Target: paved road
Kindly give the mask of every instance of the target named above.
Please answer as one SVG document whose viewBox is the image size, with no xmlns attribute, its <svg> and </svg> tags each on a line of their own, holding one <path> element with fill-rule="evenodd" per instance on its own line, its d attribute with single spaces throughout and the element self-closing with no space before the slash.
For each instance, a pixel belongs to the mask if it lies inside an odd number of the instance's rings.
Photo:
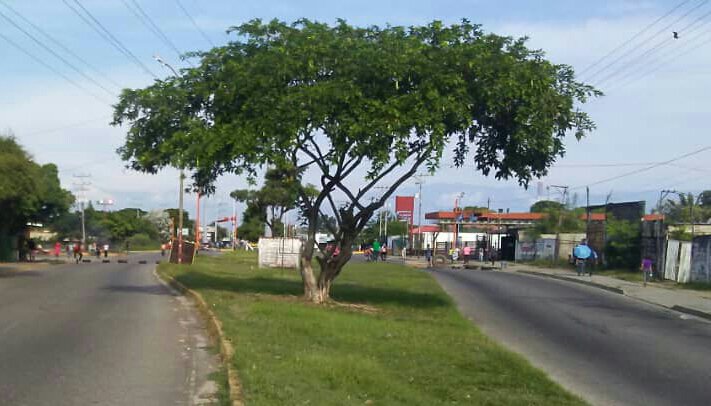
<svg viewBox="0 0 711 406">
<path fill-rule="evenodd" d="M 205 402 L 204 397 L 214 394 L 215 386 L 206 376 L 217 366 L 215 356 L 210 353 L 202 322 L 189 302 L 184 297 L 175 295 L 156 280 L 152 272 L 156 265 L 137 265 L 137 258 L 155 261 L 156 255 L 131 256 L 131 264 L 88 264 L 53 266 L 42 270 L 16 273 L 0 272 L 0 404 L 5 406 L 24 405 L 190 405 Z"/>
<path fill-rule="evenodd" d="M 445 270 L 433 272 L 438 281 L 456 300 L 464 314 L 472 319 L 484 332 L 525 357 L 566 387 L 595 405 L 711 405 L 711 323 L 643 303 L 618 295 L 593 288 L 547 278 L 494 271 L 463 271 Z"/>
</svg>

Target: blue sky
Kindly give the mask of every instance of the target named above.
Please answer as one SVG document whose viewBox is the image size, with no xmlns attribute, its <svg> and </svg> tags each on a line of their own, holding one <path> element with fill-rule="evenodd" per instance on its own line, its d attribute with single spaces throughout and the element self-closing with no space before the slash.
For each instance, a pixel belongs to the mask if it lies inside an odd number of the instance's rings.
<svg viewBox="0 0 711 406">
<path fill-rule="evenodd" d="M 254 18 L 293 20 L 303 17 L 331 22 L 340 17 L 358 25 L 374 24 L 419 25 L 438 19 L 451 23 L 463 18 L 483 24 L 485 30 L 505 35 L 528 36 L 532 47 L 544 49 L 554 62 L 572 64 L 579 72 L 680 2 L 654 1 L 422 1 L 269 1 L 256 2 L 179 0 L 208 38 L 204 38 L 173 0 L 136 0 L 167 36 L 182 51 L 207 49 L 211 43 L 222 44 L 228 40 L 224 30 Z M 553 167 L 549 176 L 541 180 L 544 197 L 547 184 L 581 186 L 644 166 L 589 167 L 593 164 L 638 164 L 663 161 L 709 145 L 707 118 L 710 111 L 708 66 L 711 61 L 711 45 L 702 43 L 711 37 L 710 5 L 701 0 L 691 0 L 664 22 L 674 22 L 657 41 L 669 39 L 672 30 L 682 31 L 680 41 L 665 43 L 665 52 L 638 59 L 612 81 L 600 83 L 607 95 L 584 107 L 598 124 L 598 130 L 580 142 L 568 138 L 568 154 Z M 112 197 L 119 207 L 138 206 L 149 208 L 175 206 L 177 200 L 176 173 L 169 169 L 154 177 L 126 171 L 114 151 L 122 144 L 124 131 L 108 126 L 113 97 L 55 59 L 0 16 L 0 33 L 108 103 L 102 103 L 13 47 L 0 36 L 0 131 L 11 130 L 39 162 L 57 162 L 64 187 L 71 188 L 74 174 L 89 173 L 93 184 L 88 196 L 93 200 Z M 111 46 L 59 0 L 0 0 L 0 12 L 21 24 L 21 20 L 1 4 L 6 3 L 92 65 L 100 75 L 71 58 L 81 70 L 114 93 L 121 87 L 147 86 L 153 79 Z M 537 184 L 526 192 L 511 182 L 498 182 L 475 173 L 471 167 L 454 169 L 446 161 L 438 175 L 427 179 L 423 203 L 425 210 L 451 208 L 456 194 L 465 191 L 464 204 L 481 205 L 491 198 L 493 207 L 524 211 L 537 197 Z M 711 150 L 646 172 L 593 186 L 592 201 L 599 204 L 611 192 L 613 201 L 632 199 L 652 200 L 662 186 L 694 191 L 711 187 L 709 181 Z M 177 67 L 184 65 L 171 49 L 157 39 L 125 6 L 134 0 L 82 0 L 82 4 L 150 70 L 162 78 L 169 73 L 151 58 L 157 53 Z M 208 209 L 227 199 L 228 191 L 245 185 L 242 179 L 227 177 L 219 181 L 218 196 L 208 203 Z M 687 25 L 694 34 L 696 43 L 684 43 Z M 414 181 L 403 187 L 402 194 L 414 193 Z M 615 66 L 590 80 L 595 84 L 613 70 Z M 661 67 L 651 75 L 641 76 L 657 62 Z M 675 58 L 675 50 L 683 51 L 686 45 L 690 52 Z M 577 188 L 580 203 L 584 199 L 584 188 Z"/>
</svg>

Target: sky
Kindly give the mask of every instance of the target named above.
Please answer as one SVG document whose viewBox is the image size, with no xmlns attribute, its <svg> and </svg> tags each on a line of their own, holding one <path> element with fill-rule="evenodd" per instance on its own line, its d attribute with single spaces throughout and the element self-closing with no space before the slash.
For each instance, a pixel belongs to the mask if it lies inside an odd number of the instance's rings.
<svg viewBox="0 0 711 406">
<path fill-rule="evenodd" d="M 707 122 L 711 110 L 709 64 L 711 60 L 711 7 L 708 0 L 666 1 L 522 1 L 444 0 L 272 1 L 246 2 L 219 0 L 0 0 L 0 132 L 12 132 L 38 163 L 57 163 L 63 187 L 72 190 L 77 182 L 87 180 L 76 175 L 90 175 L 89 200 L 114 199 L 116 208 L 135 207 L 150 209 L 178 206 L 178 173 L 168 169 L 155 176 L 128 171 L 116 152 L 125 138 L 125 128 L 110 127 L 112 107 L 121 88 L 147 87 L 155 77 L 165 78 L 171 73 L 152 58 L 156 54 L 177 68 L 188 66 L 175 53 L 207 49 L 228 42 L 227 28 L 257 18 L 290 21 L 305 17 L 331 23 L 340 17 L 355 25 L 422 25 L 437 19 L 451 24 L 465 18 L 496 34 L 529 37 L 529 47 L 543 49 L 552 62 L 573 65 L 580 80 L 596 85 L 606 95 L 580 107 L 596 121 L 597 129 L 580 142 L 571 136 L 566 139 L 567 154 L 551 168 L 549 175 L 525 190 L 513 182 L 503 182 L 478 174 L 471 164 L 455 169 L 446 158 L 437 174 L 424 178 L 422 200 L 423 212 L 452 209 L 456 195 L 464 193 L 460 204 L 523 211 L 539 198 L 561 198 L 555 185 L 570 186 L 570 199 L 585 204 L 585 185 L 590 185 L 591 204 L 645 199 L 650 209 L 662 188 L 695 192 L 709 188 L 711 149 L 662 165 L 657 165 L 711 146 Z M 229 191 L 247 186 L 245 180 L 234 175 L 220 178 L 216 195 L 206 201 L 208 217 L 229 215 L 232 209 Z M 81 4 L 131 54 L 127 57 L 75 13 Z M 136 17 L 138 4 L 173 45 L 166 44 Z M 75 70 L 13 26 L 14 22 L 71 64 Z M 398 194 L 411 195 L 419 190 L 413 179 L 402 187 Z M 15 11 L 61 44 L 63 50 L 21 19 Z M 195 197 L 188 194 L 186 208 L 193 211 Z M 601 61 L 601 57 L 623 45 L 621 49 Z M 658 19 L 657 24 L 633 37 Z M 672 31 L 677 31 L 680 39 L 673 39 Z"/>
</svg>

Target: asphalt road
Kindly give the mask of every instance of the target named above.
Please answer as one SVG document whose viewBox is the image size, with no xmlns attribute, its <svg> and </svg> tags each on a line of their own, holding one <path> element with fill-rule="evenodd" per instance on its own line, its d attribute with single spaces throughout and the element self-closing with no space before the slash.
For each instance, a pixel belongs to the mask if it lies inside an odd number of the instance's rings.
<svg viewBox="0 0 711 406">
<path fill-rule="evenodd" d="M 208 379 L 208 374 L 216 369 L 217 361 L 212 352 L 201 320 L 190 302 L 161 284 L 153 274 L 157 255 L 130 256 L 130 264 L 88 264 L 53 266 L 40 271 L 0 272 L 0 404 L 5 406 L 24 405 L 184 405 L 201 404 L 214 395 L 217 386 Z M 137 265 L 138 258 L 149 260 L 149 265 Z"/>
<path fill-rule="evenodd" d="M 547 278 L 494 271 L 441 270 L 433 272 L 436 278 L 449 294 L 454 297 L 463 313 L 477 324 L 484 333 L 524 356 L 536 366 L 546 371 L 555 380 L 594 405 L 711 405 L 711 323 L 597 289 Z"/>
</svg>

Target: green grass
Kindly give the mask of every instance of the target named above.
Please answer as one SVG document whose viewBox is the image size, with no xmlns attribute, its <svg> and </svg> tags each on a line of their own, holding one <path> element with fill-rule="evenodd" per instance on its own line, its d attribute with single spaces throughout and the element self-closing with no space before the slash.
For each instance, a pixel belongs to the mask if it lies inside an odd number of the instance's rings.
<svg viewBox="0 0 711 406">
<path fill-rule="evenodd" d="M 193 266 L 180 268 L 163 263 L 158 270 L 173 276 L 186 285 L 201 292 L 223 324 L 225 333 L 234 342 L 236 354 L 232 361 L 239 373 L 247 405 L 364 405 L 449 405 L 453 404 L 502 405 L 567 405 L 584 404 L 580 399 L 568 393 L 521 357 L 506 350 L 480 333 L 470 322 L 460 315 L 453 303 L 429 274 L 396 264 L 353 263 L 348 266 L 337 280 L 331 295 L 339 304 L 317 306 L 301 301 L 302 282 L 295 271 L 257 269 L 255 255 L 240 252 L 214 257 L 201 256 Z"/>
</svg>

